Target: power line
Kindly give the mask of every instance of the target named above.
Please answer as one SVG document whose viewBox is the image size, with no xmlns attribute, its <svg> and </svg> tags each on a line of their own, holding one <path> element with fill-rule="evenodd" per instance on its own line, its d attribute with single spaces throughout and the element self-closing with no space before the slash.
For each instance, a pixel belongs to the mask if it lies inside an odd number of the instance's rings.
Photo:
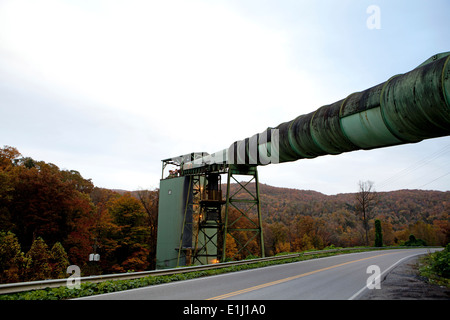
<svg viewBox="0 0 450 320">
<path fill-rule="evenodd" d="M 450 175 L 450 172 L 449 172 L 445 174 L 440 176 L 440 177 L 437 178 L 419 187 L 420 188 L 421 188 L 438 180 L 448 175 Z"/>
<path fill-rule="evenodd" d="M 450 152 L 450 145 L 448 145 L 443 148 L 417 161 L 412 165 L 400 171 L 389 178 L 383 181 L 379 184 L 378 188 L 383 188 L 388 185 L 391 185 L 397 181 L 403 179 L 405 175 L 407 175 L 426 165 L 432 161 L 436 159 L 449 152 Z M 426 185 L 439 179 L 444 176 L 438 178 L 424 185 Z M 443 175 L 446 176 L 447 174 Z"/>
<path fill-rule="evenodd" d="M 450 151 L 450 145 L 447 145 L 447 146 L 440 150 L 419 160 L 411 166 L 408 167 L 402 170 L 391 177 L 380 183 L 380 186 L 384 186 L 388 184 L 390 184 L 395 181 L 403 178 L 403 176 L 408 174 L 420 168 L 439 157 Z"/>
</svg>

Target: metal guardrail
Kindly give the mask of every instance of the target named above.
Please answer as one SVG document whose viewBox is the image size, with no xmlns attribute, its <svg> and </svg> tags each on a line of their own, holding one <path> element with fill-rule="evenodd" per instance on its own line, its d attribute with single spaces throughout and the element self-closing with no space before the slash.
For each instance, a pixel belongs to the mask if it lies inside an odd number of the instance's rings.
<svg viewBox="0 0 450 320">
<path fill-rule="evenodd" d="M 280 260 L 294 258 L 302 256 L 336 252 L 345 251 L 370 250 L 397 249 L 424 248 L 442 248 L 440 247 L 363 247 L 359 248 L 348 248 L 324 250 L 305 252 L 299 253 L 246 260 L 205 265 L 177 268 L 126 273 L 103 275 L 82 277 L 78 278 L 82 284 L 87 282 L 96 283 L 107 281 L 120 280 L 129 280 L 141 278 L 149 276 L 158 276 L 180 274 L 191 272 L 214 269 L 217 269 L 246 264 L 252 264 L 262 262 Z M 0 294 L 5 294 L 42 289 L 59 287 L 67 285 L 67 281 L 73 280 L 75 278 L 66 278 L 62 279 L 54 279 L 4 284 L 0 284 Z"/>
</svg>

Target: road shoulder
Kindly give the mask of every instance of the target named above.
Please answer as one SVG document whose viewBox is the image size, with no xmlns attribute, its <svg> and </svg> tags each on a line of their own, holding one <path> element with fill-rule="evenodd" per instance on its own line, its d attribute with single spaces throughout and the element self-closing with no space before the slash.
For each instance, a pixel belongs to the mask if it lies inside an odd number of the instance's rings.
<svg viewBox="0 0 450 320">
<path fill-rule="evenodd" d="M 420 276 L 418 270 L 419 257 L 416 256 L 403 262 L 391 270 L 382 280 L 380 289 L 367 290 L 360 298 L 362 300 L 450 300 L 450 289 L 445 287 L 428 283 L 425 278 Z"/>
</svg>

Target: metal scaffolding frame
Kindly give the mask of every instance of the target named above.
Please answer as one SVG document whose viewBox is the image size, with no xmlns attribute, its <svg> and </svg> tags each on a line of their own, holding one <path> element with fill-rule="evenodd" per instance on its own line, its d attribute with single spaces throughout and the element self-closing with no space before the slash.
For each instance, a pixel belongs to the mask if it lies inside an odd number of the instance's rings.
<svg viewBox="0 0 450 320">
<path fill-rule="evenodd" d="M 253 256 L 254 252 L 250 251 L 248 245 L 255 239 L 259 240 L 259 253 L 261 257 L 265 257 L 261 212 L 258 175 L 256 166 L 241 166 L 235 165 L 229 167 L 227 178 L 227 191 L 225 207 L 223 246 L 221 262 L 224 262 L 227 258 L 226 254 L 227 244 L 226 238 L 228 234 L 234 239 L 238 247 L 236 253 L 231 257 L 227 257 L 233 260 L 237 255 L 244 251 Z M 235 208 L 239 215 L 232 221 L 230 219 L 230 208 Z M 238 236 L 239 233 L 246 233 L 251 236 L 246 238 L 245 244 Z M 251 178 L 245 182 L 236 180 L 235 176 L 246 176 Z M 231 183 L 233 180 L 238 186 L 238 190 L 231 194 Z M 237 223 L 243 219 L 251 228 L 243 227 L 239 227 Z M 256 211 L 256 222 L 250 215 L 251 211 Z M 248 186 L 253 182 L 255 185 L 255 189 L 253 192 Z"/>
<path fill-rule="evenodd" d="M 235 165 L 213 172 L 196 172 L 189 176 L 189 191 L 193 195 L 187 197 L 184 212 L 183 224 L 180 235 L 180 245 L 178 249 L 177 267 L 185 257 L 186 265 L 205 264 L 222 262 L 228 259 L 232 260 L 245 251 L 249 255 L 258 255 L 264 258 L 264 244 L 259 191 L 259 182 L 256 166 Z M 227 257 L 227 234 L 233 238 L 237 246 L 237 253 L 232 257 Z M 221 174 L 227 174 L 226 197 L 222 200 L 222 193 Z M 186 232 L 192 233 L 192 246 L 181 247 Z M 255 238 L 259 246 L 258 252 L 249 250 L 249 245 Z M 237 176 L 246 176 L 249 180 L 245 182 L 236 180 Z M 231 194 L 231 183 L 235 183 L 239 187 Z M 231 208 L 238 214 L 230 219 Z M 247 233 L 245 242 L 238 236 Z M 254 183 L 253 189 L 248 187 Z M 243 223 L 246 227 L 240 227 Z M 189 213 L 193 215 L 188 217 Z"/>
</svg>

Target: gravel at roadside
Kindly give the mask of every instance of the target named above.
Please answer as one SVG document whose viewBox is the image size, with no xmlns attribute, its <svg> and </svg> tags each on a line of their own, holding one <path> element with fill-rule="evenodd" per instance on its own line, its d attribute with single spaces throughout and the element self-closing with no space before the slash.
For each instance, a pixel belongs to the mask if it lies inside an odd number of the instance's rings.
<svg viewBox="0 0 450 320">
<path fill-rule="evenodd" d="M 450 300 L 450 289 L 442 286 L 427 283 L 425 278 L 419 276 L 418 267 L 418 263 L 419 257 L 414 257 L 400 264 L 383 277 L 381 284 L 381 289 L 366 290 L 365 294 L 359 298 L 362 300 Z"/>
</svg>

